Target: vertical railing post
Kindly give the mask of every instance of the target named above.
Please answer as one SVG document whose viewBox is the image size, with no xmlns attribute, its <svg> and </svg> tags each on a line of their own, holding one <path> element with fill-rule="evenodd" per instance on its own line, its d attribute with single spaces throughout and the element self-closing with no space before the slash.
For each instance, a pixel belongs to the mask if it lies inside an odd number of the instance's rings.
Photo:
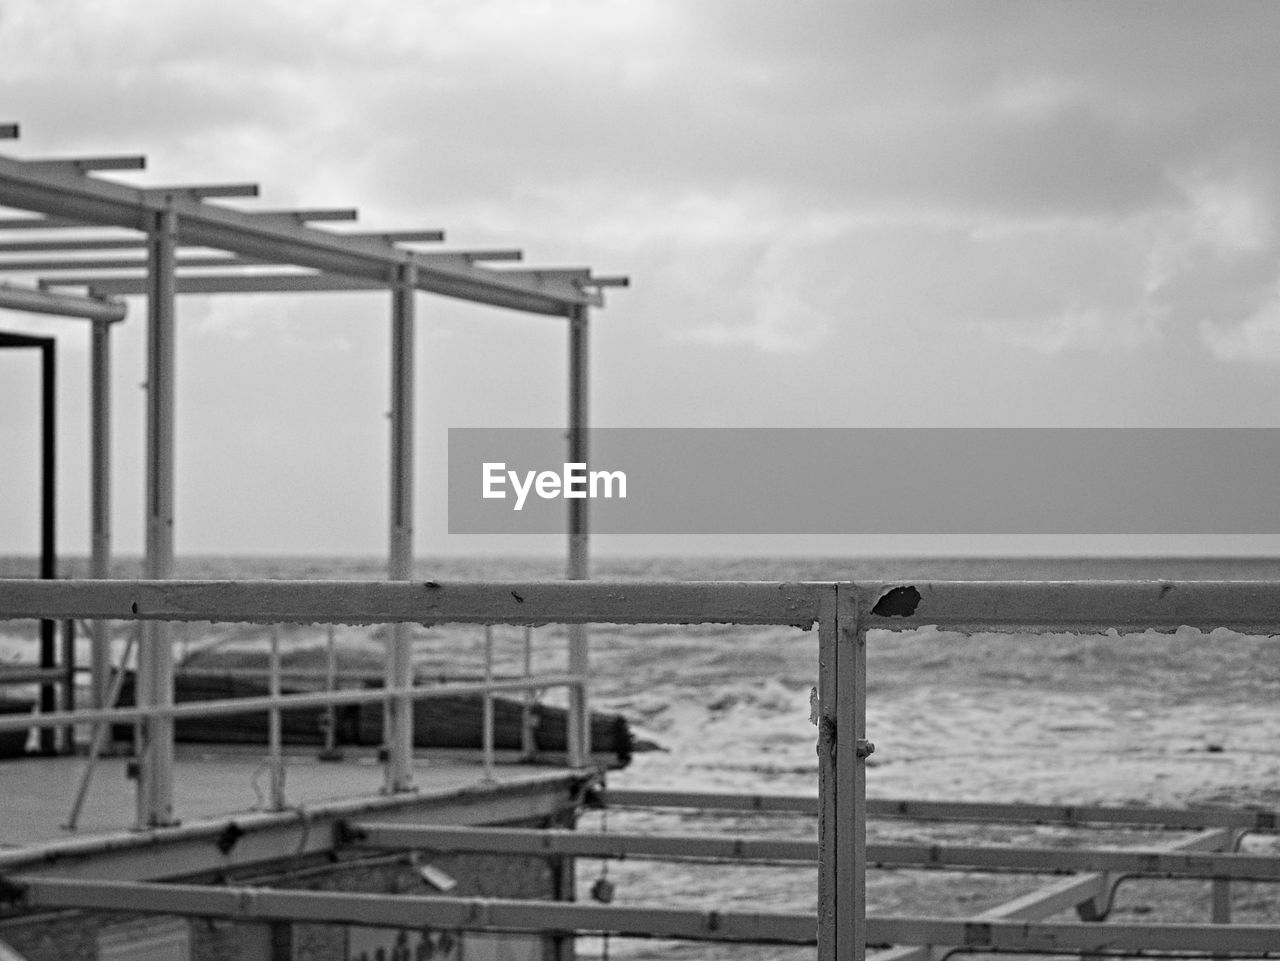
<svg viewBox="0 0 1280 961">
<path fill-rule="evenodd" d="M 56 344 L 52 338 L 42 338 L 40 343 L 41 367 L 41 540 L 40 577 L 44 579 L 57 578 L 56 540 Z M 54 620 L 42 619 L 39 624 L 40 648 L 40 667 L 50 671 L 57 666 L 56 631 L 58 626 Z M 41 713 L 51 713 L 57 710 L 57 683 L 47 679 L 40 683 L 39 704 Z M 40 729 L 39 739 L 42 754 L 56 753 L 57 730 L 48 727 Z"/>
<path fill-rule="evenodd" d="M 110 577 L 111 539 L 110 486 L 110 321 L 95 321 L 92 326 L 91 355 L 91 549 L 90 574 L 92 578 L 102 579 Z M 107 706 L 107 695 L 111 685 L 110 621 L 94 620 L 91 631 L 91 706 L 98 710 Z"/>
<path fill-rule="evenodd" d="M 280 811 L 285 809 L 285 774 L 282 744 L 283 737 L 281 708 L 277 704 L 269 710 L 268 753 L 268 760 L 270 771 L 270 786 L 269 809 L 273 811 Z M 273 625 L 270 636 L 269 673 L 269 694 L 274 699 L 280 699 L 282 690 L 281 679 L 280 633 L 278 626 Z"/>
<path fill-rule="evenodd" d="M 860 622 L 854 586 L 842 584 L 823 597 L 819 620 L 819 677 L 817 710 L 819 770 L 819 844 L 818 961 L 862 961 L 865 957 L 865 758 L 865 629 Z"/>
<path fill-rule="evenodd" d="M 569 316 L 568 413 L 568 463 L 588 463 L 588 332 L 589 310 L 584 304 L 571 309 Z M 567 732 L 568 763 L 574 767 L 584 766 L 591 757 L 590 711 L 587 678 L 590 669 L 588 631 L 585 624 L 572 624 L 568 626 L 569 672 L 582 679 L 571 687 Z M 568 498 L 568 555 L 567 577 L 571 580 L 589 579 L 587 498 Z"/>
<path fill-rule="evenodd" d="M 174 570 L 174 404 L 176 287 L 174 273 L 178 228 L 177 215 L 171 210 L 156 211 L 148 239 L 147 414 L 147 466 L 146 577 L 153 579 L 172 578 Z M 143 828 L 173 823 L 174 722 L 170 717 L 148 716 L 142 721 L 138 757 L 137 826 Z M 137 681 L 139 706 L 169 706 L 174 700 L 173 658 L 167 624 L 150 621 L 144 623 Z"/>
<path fill-rule="evenodd" d="M 392 287 L 390 489 L 390 541 L 388 575 L 390 580 L 410 580 L 413 572 L 414 378 L 414 301 L 417 269 L 407 263 L 399 267 Z M 388 697 L 384 718 L 386 763 L 383 788 L 388 794 L 413 790 L 412 752 L 413 748 L 413 701 L 407 694 Z M 392 628 L 384 682 L 389 690 L 407 688 L 412 684 L 411 625 L 397 622 Z"/>
<path fill-rule="evenodd" d="M 494 731 L 494 702 L 490 687 L 493 682 L 493 625 L 485 624 L 484 629 L 484 676 L 485 692 L 483 696 L 482 733 L 482 746 L 484 777 L 488 780 L 493 780 L 495 762 Z"/>
<path fill-rule="evenodd" d="M 521 760 L 528 761 L 536 757 L 536 739 L 534 729 L 534 715 L 535 691 L 530 688 L 523 692 L 521 719 Z M 533 655 L 533 647 L 532 643 L 533 629 L 531 625 L 525 625 L 523 629 L 523 677 L 527 681 L 532 679 Z"/>
</svg>

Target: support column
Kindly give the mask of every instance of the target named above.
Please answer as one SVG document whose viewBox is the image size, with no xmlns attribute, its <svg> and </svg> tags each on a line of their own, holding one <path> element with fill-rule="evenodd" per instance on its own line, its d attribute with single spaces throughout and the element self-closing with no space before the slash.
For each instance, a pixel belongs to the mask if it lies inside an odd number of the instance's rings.
<svg viewBox="0 0 1280 961">
<path fill-rule="evenodd" d="M 569 316 L 568 411 L 568 463 L 588 463 L 588 307 L 581 305 L 574 308 Z M 576 768 L 589 762 L 591 752 L 590 709 L 586 680 L 571 689 L 567 736 L 569 764 Z M 567 577 L 570 581 L 589 579 L 587 498 L 568 499 L 568 554 Z M 587 625 L 568 625 L 569 672 L 584 677 L 589 673 L 589 646 Z"/>
<path fill-rule="evenodd" d="M 41 550 L 40 577 L 45 580 L 57 578 L 56 545 L 56 353 L 54 340 L 50 338 L 41 342 L 41 432 L 42 442 L 41 465 Z M 40 623 L 40 667 L 47 671 L 57 667 L 56 633 L 57 622 L 43 619 Z M 40 688 L 40 713 L 52 713 L 58 709 L 56 682 L 43 681 Z M 41 754 L 55 754 L 57 747 L 57 731 L 46 727 L 39 731 Z"/>
<path fill-rule="evenodd" d="M 174 409 L 176 288 L 174 274 L 178 219 L 173 211 L 156 212 L 148 243 L 147 437 L 147 500 L 145 576 L 150 579 L 169 579 L 174 574 Z M 174 823 L 173 794 L 174 724 L 171 718 L 150 717 L 142 721 L 138 757 L 137 827 L 143 828 Z M 167 623 L 144 621 L 137 680 L 139 706 L 168 706 L 174 701 L 173 657 Z"/>
<path fill-rule="evenodd" d="M 390 452 L 390 538 L 388 576 L 389 580 L 410 580 L 413 572 L 414 390 L 414 318 L 416 270 L 411 264 L 398 267 L 392 298 Z M 386 706 L 384 744 L 386 755 L 384 792 L 393 793 L 413 790 L 413 701 L 407 696 L 390 699 Z M 409 687 L 413 680 L 410 624 L 393 624 L 386 666 L 385 682 L 388 689 Z"/>
<path fill-rule="evenodd" d="M 110 321 L 94 321 L 92 327 L 91 356 L 91 543 L 90 578 L 101 579 L 110 577 L 111 545 L 110 483 Z M 91 706 L 96 709 L 105 708 L 110 682 L 110 621 L 95 620 L 92 625 L 91 686 Z"/>
</svg>

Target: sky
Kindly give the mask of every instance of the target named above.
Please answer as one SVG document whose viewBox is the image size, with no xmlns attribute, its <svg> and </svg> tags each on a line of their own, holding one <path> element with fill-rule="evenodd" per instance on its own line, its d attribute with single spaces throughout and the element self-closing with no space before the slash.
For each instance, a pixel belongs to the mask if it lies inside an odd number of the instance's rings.
<svg viewBox="0 0 1280 961">
<path fill-rule="evenodd" d="M 591 422 L 608 427 L 1280 427 L 1280 60 L 1280 6 L 1270 2 L 794 0 L 469 0 L 458 2 L 7 0 L 0 8 L 0 121 L 21 123 L 23 137 L 0 148 L 12 157 L 147 154 L 147 172 L 100 175 L 135 184 L 259 182 L 261 207 L 359 207 L 361 229 L 445 228 L 452 249 L 521 247 L 529 266 L 585 266 L 632 279 L 591 316 Z M 389 295 L 365 294 L 184 298 L 178 307 L 178 553 L 379 554 L 387 549 Z M 465 538 L 446 534 L 443 462 L 448 427 L 554 427 L 566 422 L 564 322 L 418 295 L 418 554 L 559 550 L 558 540 Z M 83 323 L 0 312 L 0 329 L 58 334 L 62 550 L 88 550 L 87 331 Z M 36 382 L 33 359 L 6 352 L 0 373 L 0 553 L 36 549 Z M 130 318 L 115 331 L 114 544 L 122 554 L 142 550 L 144 303 L 130 298 Z M 1029 545 L 920 538 L 861 541 L 599 537 L 602 552 L 992 550 Z M 1112 551 L 1273 549 L 1259 540 L 1085 544 Z"/>
</svg>

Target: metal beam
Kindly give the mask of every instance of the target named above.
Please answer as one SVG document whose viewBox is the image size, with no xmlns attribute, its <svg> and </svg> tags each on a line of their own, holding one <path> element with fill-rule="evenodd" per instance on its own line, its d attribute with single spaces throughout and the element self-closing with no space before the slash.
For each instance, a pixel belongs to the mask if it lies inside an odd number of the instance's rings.
<svg viewBox="0 0 1280 961">
<path fill-rule="evenodd" d="M 1280 581 L 1079 581 L 1067 583 L 1040 581 L 969 582 L 960 581 L 902 582 L 858 585 L 858 608 L 869 629 L 908 630 L 928 626 L 963 632 L 1000 631 L 1043 633 L 1058 631 L 1092 632 L 1114 628 L 1121 631 L 1173 631 L 1185 625 L 1205 629 L 1224 627 L 1248 633 L 1280 633 Z M 893 590 L 908 603 L 893 604 L 892 613 L 876 613 L 877 603 Z"/>
<path fill-rule="evenodd" d="M 359 215 L 357 208 L 306 208 L 297 209 L 233 211 L 243 216 L 257 218 L 264 221 L 277 220 L 300 226 L 313 222 L 333 222 L 356 221 Z"/>
<path fill-rule="evenodd" d="M 260 188 L 257 183 L 225 183 L 217 184 L 180 185 L 143 188 L 148 195 L 167 201 L 179 196 L 197 200 L 209 198 L 254 198 L 259 196 Z"/>
<path fill-rule="evenodd" d="M 260 293 L 282 292 L 287 293 L 358 291 L 384 291 L 390 286 L 387 282 L 347 278 L 342 276 L 293 273 L 273 274 L 199 275 L 184 275 L 176 277 L 176 293 L 181 294 Z M 114 296 L 145 294 L 146 278 L 142 276 L 130 277 L 114 277 L 103 275 L 40 278 L 41 285 L 47 287 L 85 287 L 97 293 Z"/>
<path fill-rule="evenodd" d="M 326 801 L 283 812 L 247 811 L 231 817 L 198 821 L 141 832 L 133 831 L 59 839 L 18 848 L 0 850 L 0 874 L 11 876 L 22 872 L 90 879 L 129 880 L 175 878 L 250 868 L 274 861 L 332 853 L 341 822 L 371 817 L 383 822 L 450 824 L 476 824 L 478 819 L 494 823 L 545 819 L 563 814 L 583 788 L 583 777 L 573 772 L 545 769 L 520 775 L 491 790 L 478 793 L 473 785 L 442 790 L 425 786 L 417 792 Z"/>
<path fill-rule="evenodd" d="M 874 944 L 956 945 L 970 951 L 987 950 L 1047 953 L 1086 952 L 1192 951 L 1197 952 L 1273 952 L 1280 943 L 1280 925 L 1242 924 L 1229 925 L 1050 922 L 1041 921 L 956 919 L 925 916 L 868 917 L 867 939 Z"/>
<path fill-rule="evenodd" d="M 390 244 L 400 242 L 408 243 L 417 242 L 443 242 L 447 237 L 443 230 L 409 230 L 360 231 L 346 232 L 334 235 L 360 237 L 378 239 Z"/>
<path fill-rule="evenodd" d="M 708 911 L 478 898 L 460 898 L 364 893 L 276 890 L 264 888 L 97 881 L 79 881 L 30 876 L 17 882 L 17 903 L 27 908 L 64 908 L 168 914 L 259 922 L 270 920 L 417 928 L 423 925 L 466 930 L 502 930 L 536 932 L 594 931 L 633 936 L 782 944 L 814 944 L 814 917 L 800 913 Z"/>
<path fill-rule="evenodd" d="M 146 242 L 144 238 L 130 239 L 100 239 L 66 238 L 55 240 L 21 241 L 0 242 L 0 253 L 45 252 L 84 250 L 125 250 L 136 251 L 145 250 Z"/>
<path fill-rule="evenodd" d="M 87 319 L 102 323 L 110 323 L 122 320 L 127 312 L 124 304 L 95 297 L 83 297 L 53 293 L 39 289 L 0 284 L 0 309 L 5 309 Z"/>
<path fill-rule="evenodd" d="M 535 625 L 553 623 L 720 623 L 812 626 L 818 616 L 820 598 L 835 591 L 830 584 L 698 582 L 552 582 L 190 581 L 174 580 L 124 581 L 0 579 L 0 619 L 30 617 L 172 621 L 252 622 L 257 623 L 310 622 L 373 624 L 401 622 Z"/>
<path fill-rule="evenodd" d="M 95 227 L 99 225 L 78 218 L 61 216 L 43 216 L 19 217 L 14 216 L 0 217 L 0 230 L 34 230 Z"/>
<path fill-rule="evenodd" d="M 1275 830 L 1280 827 L 1280 811 L 1227 808 L 1184 808 L 1092 805 L 1054 805 L 1011 803 L 925 801 L 905 799 L 868 798 L 866 802 L 868 817 L 919 820 L 948 820 L 1048 824 L 1134 824 L 1181 828 L 1231 827 L 1240 829 Z M 601 798 L 608 807 L 681 807 L 698 809 L 810 814 L 818 813 L 818 798 L 814 796 L 781 794 L 749 794 L 621 789 L 607 789 Z"/>
<path fill-rule="evenodd" d="M 515 677 L 483 682 L 389 689 L 381 688 L 345 689 L 294 694 L 252 696 L 119 708 L 108 710 L 48 711 L 36 715 L 20 714 L 0 714 L 0 731 L 26 730 L 30 728 L 49 729 L 68 724 L 131 723 L 150 718 L 170 720 L 199 717 L 214 717 L 293 709 L 322 708 L 326 706 L 381 703 L 392 697 L 402 697 L 414 701 L 489 693 L 518 692 L 566 686 L 580 681 L 580 676 L 566 673 L 539 674 L 533 678 Z"/>
<path fill-rule="evenodd" d="M 183 244 L 207 246 L 247 256 L 365 279 L 386 281 L 390 267 L 411 262 L 419 266 L 418 290 L 529 312 L 564 316 L 571 306 L 587 301 L 585 293 L 568 283 L 561 288 L 532 285 L 517 278 L 505 278 L 472 265 L 447 265 L 421 260 L 423 256 L 374 238 L 348 237 L 300 225 L 298 215 L 239 211 L 178 196 L 170 201 L 181 222 Z M 32 210 L 85 223 L 146 230 L 150 213 L 160 203 L 141 189 L 58 170 L 36 170 L 9 158 L 0 157 L 0 204 Z"/>
<path fill-rule="evenodd" d="M 556 830 L 409 826 L 370 822 L 354 822 L 349 827 L 348 837 L 358 846 L 385 849 L 428 850 L 441 853 L 472 852 L 604 858 L 649 858 L 667 860 L 706 859 L 744 861 L 817 861 L 816 842 L 755 837 L 714 837 L 703 835 L 653 835 Z"/>
<path fill-rule="evenodd" d="M 113 155 L 109 156 L 74 157 L 70 158 L 39 158 L 20 161 L 32 170 L 68 171 L 80 174 L 85 174 L 91 171 L 108 170 L 144 170 L 146 166 L 146 156 L 134 155 Z"/>
</svg>

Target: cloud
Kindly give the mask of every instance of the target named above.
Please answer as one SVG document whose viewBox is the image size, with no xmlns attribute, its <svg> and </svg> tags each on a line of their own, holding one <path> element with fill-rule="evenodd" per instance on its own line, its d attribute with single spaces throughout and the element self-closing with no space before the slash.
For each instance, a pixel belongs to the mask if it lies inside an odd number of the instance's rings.
<svg viewBox="0 0 1280 961">
<path fill-rule="evenodd" d="M 1214 357 L 1221 361 L 1263 365 L 1280 364 L 1280 287 L 1258 307 L 1253 314 L 1240 323 L 1228 324 L 1204 320 L 1198 326 L 1199 335 Z"/>
</svg>

